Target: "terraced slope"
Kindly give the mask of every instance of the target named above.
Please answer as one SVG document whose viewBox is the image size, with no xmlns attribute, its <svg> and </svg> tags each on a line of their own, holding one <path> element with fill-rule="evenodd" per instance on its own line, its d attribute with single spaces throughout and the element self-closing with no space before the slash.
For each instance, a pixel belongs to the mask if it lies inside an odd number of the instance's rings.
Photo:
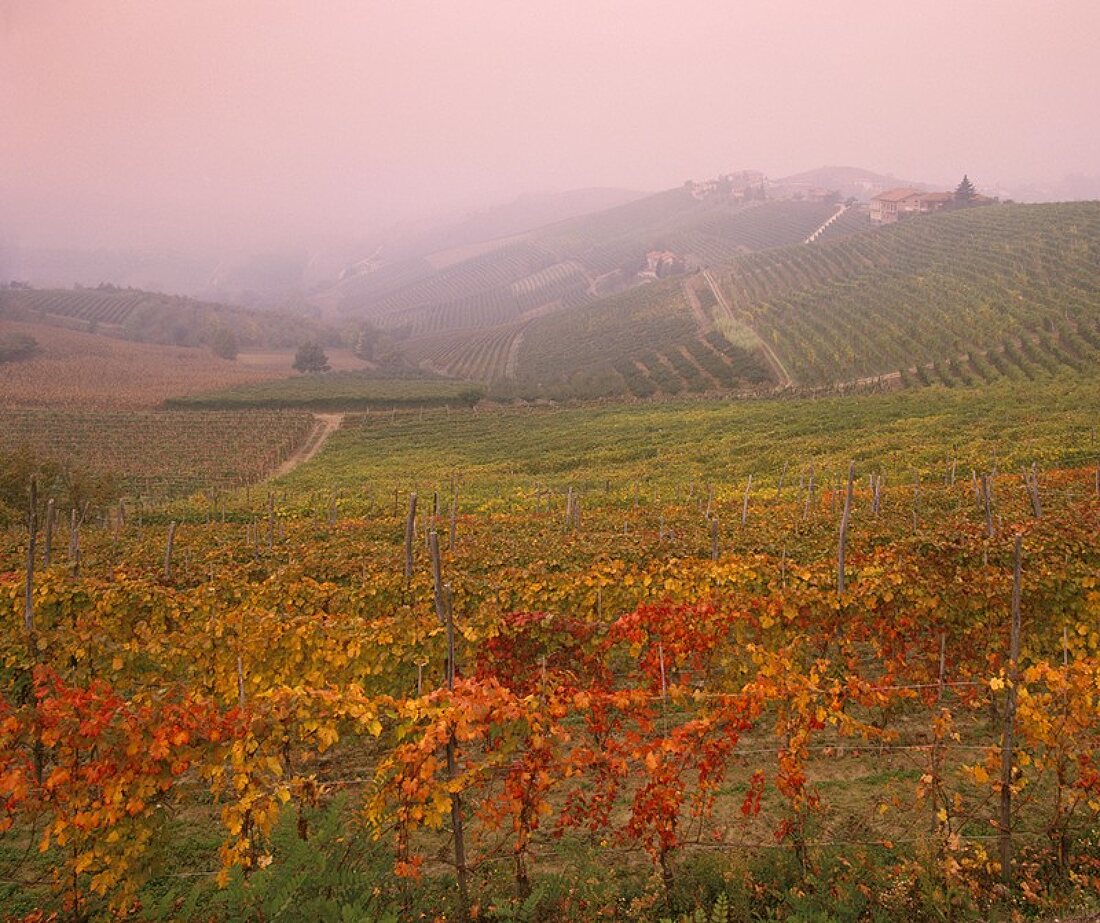
<svg viewBox="0 0 1100 923">
<path fill-rule="evenodd" d="M 907 383 L 971 384 L 1002 378 L 1035 379 L 1066 371 L 1094 371 L 1100 362 L 1100 202 L 1039 205 L 1003 205 L 914 218 L 897 226 L 739 258 L 723 271 L 713 271 L 732 312 L 724 321 L 749 328 L 772 348 L 798 385 L 818 386 L 884 376 Z"/>
<path fill-rule="evenodd" d="M 730 342 L 707 324 L 702 324 L 684 280 L 672 279 L 533 319 L 525 327 L 514 357 L 515 392 L 522 394 L 587 398 L 627 394 L 642 397 L 658 394 L 697 393 L 757 386 L 768 381 L 769 373 L 760 357 Z"/>
<path fill-rule="evenodd" d="M 800 242 L 834 212 L 834 206 L 819 203 L 755 201 L 742 204 L 718 199 L 696 200 L 684 187 L 664 192 L 498 243 L 463 259 L 442 261 L 433 268 L 434 258 L 400 261 L 343 281 L 336 290 L 314 296 L 318 304 L 336 308 L 343 316 L 363 318 L 400 336 L 410 357 L 437 354 L 433 345 L 416 342 L 446 331 L 482 331 L 584 303 L 602 295 L 639 285 L 647 251 L 672 250 L 690 267 L 725 262 L 742 253 Z"/>
</svg>

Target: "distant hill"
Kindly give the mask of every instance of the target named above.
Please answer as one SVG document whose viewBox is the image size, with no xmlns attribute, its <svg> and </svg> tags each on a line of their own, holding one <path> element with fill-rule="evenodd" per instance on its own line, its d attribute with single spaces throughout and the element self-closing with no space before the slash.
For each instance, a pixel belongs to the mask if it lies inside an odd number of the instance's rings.
<svg viewBox="0 0 1100 923">
<path fill-rule="evenodd" d="M 390 262 L 379 260 L 360 269 L 312 299 L 328 314 L 365 321 L 391 332 L 413 355 L 426 355 L 421 338 L 458 330 L 466 332 L 522 322 L 626 290 L 657 277 L 725 262 L 739 254 L 803 241 L 835 213 L 836 205 L 820 201 L 769 201 L 729 194 L 697 195 L 687 186 L 651 195 L 583 216 L 563 220 L 528 233 Z M 647 253 L 663 254 L 654 265 L 647 264 Z"/>
<path fill-rule="evenodd" d="M 799 191 L 817 188 L 822 189 L 837 190 L 843 199 L 854 198 L 860 201 L 867 201 L 882 190 L 898 187 L 909 187 L 927 191 L 932 188 L 929 184 L 878 173 L 861 168 L 841 166 L 829 166 L 771 180 L 770 185 L 775 191 L 784 190 Z"/>
<path fill-rule="evenodd" d="M 206 290 L 215 264 L 210 260 L 167 252 L 97 249 L 93 250 L 0 246 L 0 287 L 11 281 L 26 282 L 38 288 L 70 288 L 76 285 L 92 288 L 103 283 L 194 296 Z"/>
<path fill-rule="evenodd" d="M 469 246 L 529 232 L 550 224 L 609 209 L 646 197 L 649 193 L 624 189 L 596 187 L 559 193 L 523 196 L 512 201 L 469 214 L 459 220 L 448 222 L 387 241 L 383 247 L 392 256 L 409 257 L 424 256 L 441 251 Z"/>
<path fill-rule="evenodd" d="M 215 331 L 232 331 L 240 348 L 284 348 L 296 346 L 308 337 L 333 345 L 342 342 L 341 334 L 335 327 L 297 314 L 253 311 L 228 305 L 133 289 L 100 286 L 96 288 L 65 289 L 0 288 L 0 318 L 60 324 L 74 329 L 104 333 L 136 341 L 182 346 L 208 345 Z"/>
<path fill-rule="evenodd" d="M 1009 185 L 1004 191 L 1004 195 L 1024 202 L 1057 202 L 1087 200 L 1100 200 L 1100 175 L 1078 175 L 1067 175 L 1058 181 L 1038 182 Z"/>
</svg>

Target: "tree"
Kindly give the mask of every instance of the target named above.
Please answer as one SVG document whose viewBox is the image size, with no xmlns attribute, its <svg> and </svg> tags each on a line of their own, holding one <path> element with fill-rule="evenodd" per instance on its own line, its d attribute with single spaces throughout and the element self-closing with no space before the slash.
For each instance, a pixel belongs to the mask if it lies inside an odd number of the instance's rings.
<svg viewBox="0 0 1100 923">
<path fill-rule="evenodd" d="M 14 333 L 0 337 L 0 363 L 30 359 L 39 352 L 39 343 L 32 337 L 23 333 Z"/>
<path fill-rule="evenodd" d="M 458 400 L 462 403 L 471 408 L 479 402 L 485 395 L 485 388 L 479 385 L 474 385 L 461 389 L 457 395 Z"/>
<path fill-rule="evenodd" d="M 233 329 L 227 326 L 217 326 L 208 337 L 208 345 L 211 351 L 218 357 L 234 361 L 238 356 L 239 346 L 237 338 Z"/>
<path fill-rule="evenodd" d="M 298 347 L 293 365 L 294 370 L 309 373 L 329 371 L 330 367 L 327 357 L 321 345 L 313 340 L 308 340 Z"/>
<path fill-rule="evenodd" d="M 379 337 L 379 331 L 371 325 L 367 324 L 359 329 L 353 352 L 357 357 L 366 361 L 372 361 L 374 357 L 376 345 Z"/>
<path fill-rule="evenodd" d="M 968 205 L 976 194 L 975 189 L 968 177 L 965 173 L 963 179 L 956 188 L 954 195 L 955 201 L 957 205 Z"/>
</svg>

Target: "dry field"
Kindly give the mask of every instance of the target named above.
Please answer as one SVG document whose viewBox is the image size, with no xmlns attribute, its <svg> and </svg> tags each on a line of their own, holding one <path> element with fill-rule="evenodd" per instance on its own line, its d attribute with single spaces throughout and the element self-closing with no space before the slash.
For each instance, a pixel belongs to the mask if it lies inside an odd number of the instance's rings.
<svg viewBox="0 0 1100 923">
<path fill-rule="evenodd" d="M 295 350 L 256 350 L 254 351 L 241 351 L 236 362 L 251 369 L 261 370 L 269 373 L 270 377 L 285 377 L 297 374 L 293 369 Z M 334 371 L 354 371 L 368 368 L 370 364 L 358 358 L 349 348 L 326 348 L 325 351 L 331 367 Z"/>
<path fill-rule="evenodd" d="M 283 377 L 290 374 L 290 362 L 233 362 L 217 358 L 204 349 L 141 344 L 57 327 L 0 320 L 0 337 L 21 332 L 34 337 L 42 349 L 37 358 L 0 365 L 0 406 L 58 407 L 96 409 L 127 409 L 155 406 L 168 397 Z"/>
</svg>

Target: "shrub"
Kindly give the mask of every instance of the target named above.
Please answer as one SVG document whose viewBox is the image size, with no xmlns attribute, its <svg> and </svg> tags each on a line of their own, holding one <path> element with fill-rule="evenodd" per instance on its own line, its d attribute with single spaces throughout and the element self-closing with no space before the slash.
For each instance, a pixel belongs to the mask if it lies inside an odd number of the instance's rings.
<svg viewBox="0 0 1100 923">
<path fill-rule="evenodd" d="M 13 333 L 0 338 L 0 363 L 29 359 L 39 352 L 39 344 L 33 337 L 22 333 Z"/>
</svg>

